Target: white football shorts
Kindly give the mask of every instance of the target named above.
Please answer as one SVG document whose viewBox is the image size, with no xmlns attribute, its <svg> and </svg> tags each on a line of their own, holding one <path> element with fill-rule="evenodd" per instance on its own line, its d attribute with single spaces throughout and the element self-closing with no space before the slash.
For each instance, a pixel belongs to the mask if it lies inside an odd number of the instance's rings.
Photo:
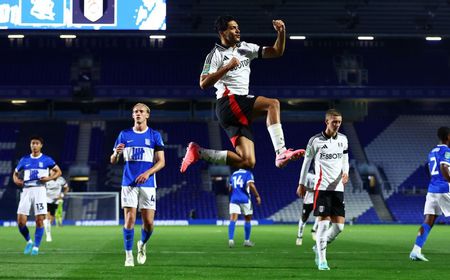
<svg viewBox="0 0 450 280">
<path fill-rule="evenodd" d="M 242 214 L 246 216 L 248 215 L 252 215 L 253 213 L 253 209 L 251 201 L 247 202 L 249 203 L 244 203 L 240 204 L 230 203 L 229 206 L 229 214 Z"/>
<path fill-rule="evenodd" d="M 424 210 L 424 215 L 436 215 L 438 216 L 443 214 L 447 217 L 450 216 L 450 193 L 427 193 L 425 205 Z"/>
<path fill-rule="evenodd" d="M 46 187 L 29 187 L 24 189 L 20 196 L 20 200 L 17 212 L 17 214 L 22 214 L 28 216 L 30 213 L 31 206 L 34 208 L 34 215 L 47 215 L 47 204 Z"/>
<path fill-rule="evenodd" d="M 156 210 L 156 189 L 152 187 L 142 187 L 122 186 L 121 197 L 121 207 L 123 208 L 127 207 L 143 209 L 149 209 Z"/>
</svg>

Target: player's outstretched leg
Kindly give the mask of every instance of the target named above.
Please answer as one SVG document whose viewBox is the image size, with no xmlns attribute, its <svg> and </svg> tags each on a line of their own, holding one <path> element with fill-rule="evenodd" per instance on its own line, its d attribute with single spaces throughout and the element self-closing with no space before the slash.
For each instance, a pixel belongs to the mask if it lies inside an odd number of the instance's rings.
<svg viewBox="0 0 450 280">
<path fill-rule="evenodd" d="M 183 173 L 187 170 L 188 167 L 196 162 L 200 159 L 213 163 L 224 165 L 226 164 L 227 156 L 227 150 L 218 150 L 206 149 L 201 147 L 196 143 L 190 142 L 186 148 L 186 152 L 181 164 L 180 172 Z"/>
</svg>

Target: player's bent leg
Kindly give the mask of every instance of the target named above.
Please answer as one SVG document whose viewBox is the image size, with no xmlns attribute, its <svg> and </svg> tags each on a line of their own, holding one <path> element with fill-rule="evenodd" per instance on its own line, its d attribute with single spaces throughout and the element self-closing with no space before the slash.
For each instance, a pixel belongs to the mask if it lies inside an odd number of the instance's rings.
<svg viewBox="0 0 450 280">
<path fill-rule="evenodd" d="M 230 152 L 225 150 L 216 150 L 203 148 L 194 142 L 190 142 L 186 150 L 185 156 L 183 157 L 180 169 L 180 172 L 183 173 L 187 170 L 188 167 L 196 162 L 201 159 L 206 161 L 212 163 L 223 165 L 227 164 L 227 159 Z"/>
<path fill-rule="evenodd" d="M 305 152 L 303 149 L 295 150 L 286 148 L 284 134 L 281 123 L 280 116 L 280 102 L 276 99 L 269 98 L 258 96 L 255 102 L 253 109 L 253 113 L 252 117 L 255 118 L 263 114 L 263 113 L 267 113 L 266 123 L 274 148 L 276 155 L 275 163 L 276 167 L 281 168 L 285 167 L 290 161 L 296 160 L 303 156 Z"/>
<path fill-rule="evenodd" d="M 239 136 L 236 140 L 236 145 L 235 147 L 236 153 L 229 153 L 229 156 L 227 160 L 227 164 L 233 167 L 238 168 L 249 169 L 253 169 L 256 163 L 256 160 L 254 146 L 254 142 L 246 137 L 244 136 Z"/>
</svg>

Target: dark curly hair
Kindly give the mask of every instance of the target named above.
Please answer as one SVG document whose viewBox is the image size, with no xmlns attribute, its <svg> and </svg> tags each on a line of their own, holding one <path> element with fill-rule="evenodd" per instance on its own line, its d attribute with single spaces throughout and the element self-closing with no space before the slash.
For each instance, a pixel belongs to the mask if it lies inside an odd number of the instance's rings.
<svg viewBox="0 0 450 280">
<path fill-rule="evenodd" d="M 217 33 L 224 31 L 228 28 L 228 23 L 231 21 L 237 21 L 236 18 L 230 15 L 224 15 L 218 17 L 215 22 L 215 29 Z"/>
</svg>

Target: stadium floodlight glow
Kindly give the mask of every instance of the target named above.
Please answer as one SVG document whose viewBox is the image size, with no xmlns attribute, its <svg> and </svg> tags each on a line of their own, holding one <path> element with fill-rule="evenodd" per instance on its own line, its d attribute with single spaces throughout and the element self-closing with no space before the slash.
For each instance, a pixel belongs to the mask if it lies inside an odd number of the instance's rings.
<svg viewBox="0 0 450 280">
<path fill-rule="evenodd" d="M 289 35 L 289 39 L 294 40 L 305 40 L 306 38 L 306 36 L 294 35 L 290 36 Z"/>
<path fill-rule="evenodd" d="M 77 36 L 76 35 L 68 34 L 63 34 L 59 36 L 61 39 L 75 39 Z"/>
<path fill-rule="evenodd" d="M 26 104 L 27 102 L 27 100 L 11 100 L 11 103 L 14 104 Z"/>
<path fill-rule="evenodd" d="M 357 36 L 358 40 L 374 40 L 374 37 L 372 36 L 358 36 L 358 38 Z"/>
<path fill-rule="evenodd" d="M 25 36 L 22 34 L 9 34 L 8 37 L 10 39 L 23 39 Z"/>
<path fill-rule="evenodd" d="M 427 41 L 441 41 L 442 39 L 442 37 L 436 36 L 429 36 L 425 38 Z"/>
<path fill-rule="evenodd" d="M 150 35 L 149 38 L 152 39 L 166 39 L 166 36 L 164 35 Z"/>
</svg>

